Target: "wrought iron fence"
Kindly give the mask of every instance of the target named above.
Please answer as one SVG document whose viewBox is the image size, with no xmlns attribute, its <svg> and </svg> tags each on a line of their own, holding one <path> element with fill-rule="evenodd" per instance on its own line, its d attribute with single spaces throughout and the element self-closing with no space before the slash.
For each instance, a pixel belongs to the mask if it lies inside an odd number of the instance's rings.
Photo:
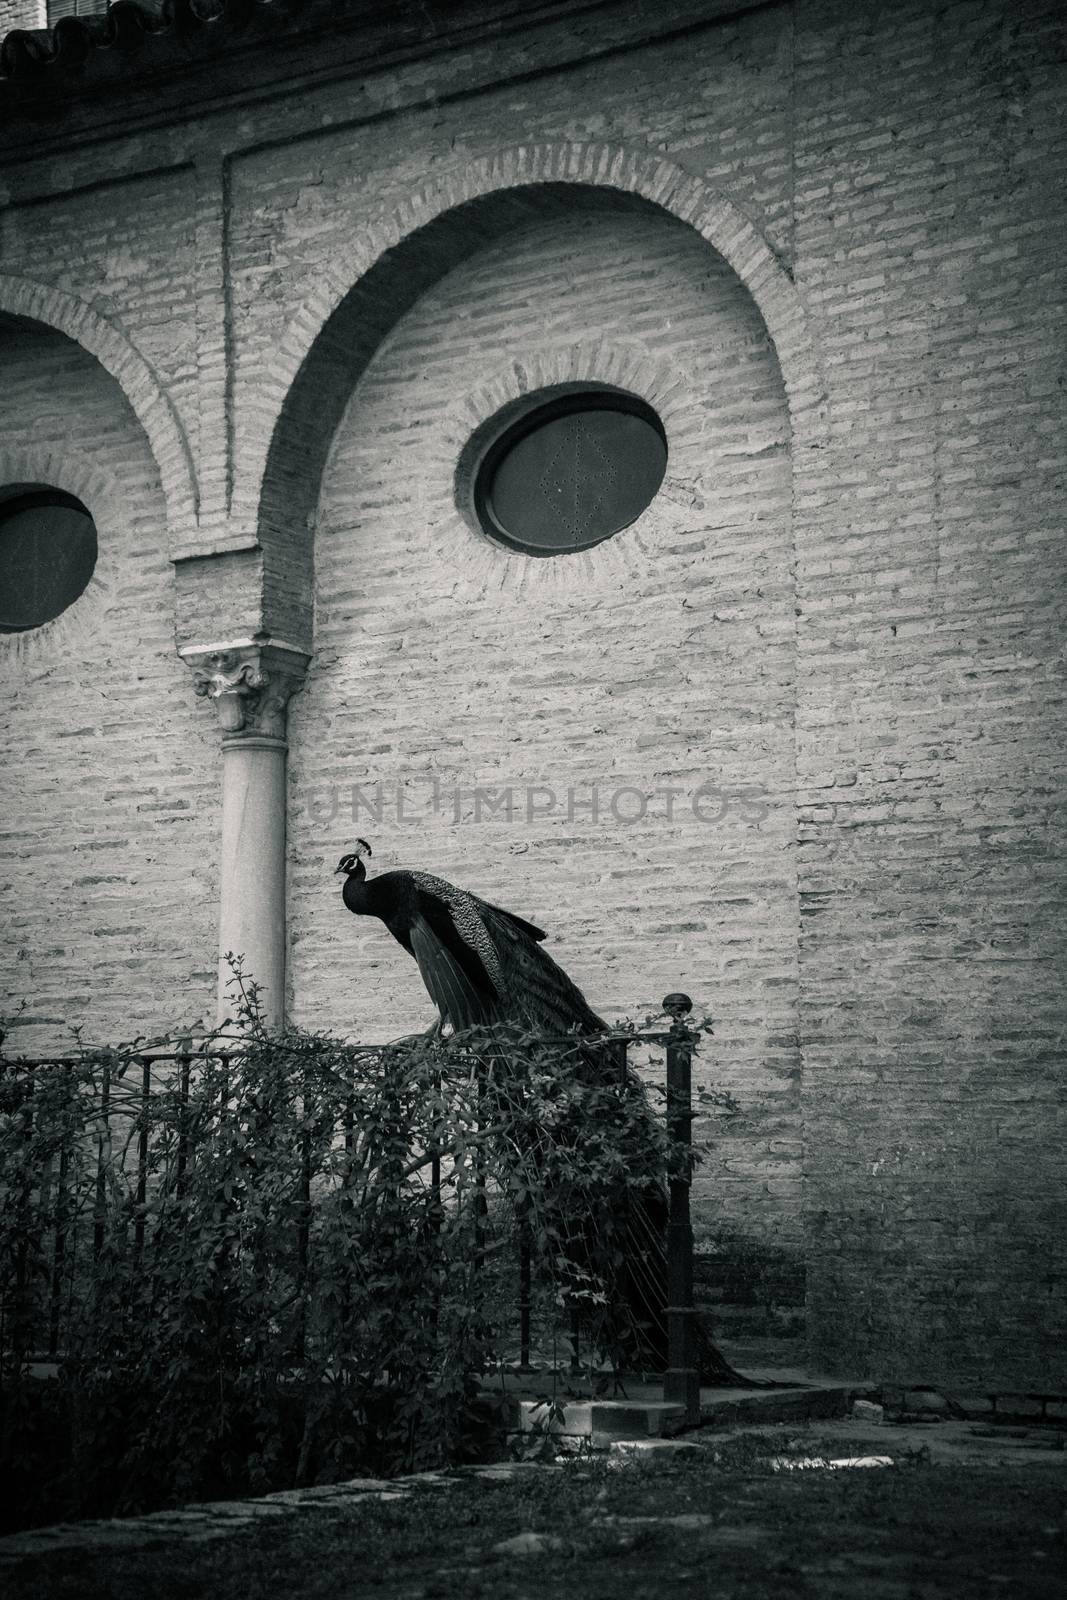
<svg viewBox="0 0 1067 1600">
<path fill-rule="evenodd" d="M 486 1177 L 478 1120 L 487 1114 L 475 1104 L 458 1145 L 444 1147 L 432 1118 L 415 1162 L 404 1163 L 378 1132 L 380 1150 L 368 1151 L 357 1089 L 364 1075 L 379 1070 L 388 1047 L 333 1047 L 328 1095 L 305 1073 L 286 1105 L 234 1101 L 230 1083 L 241 1067 L 242 1049 L 183 1041 L 168 1049 L 82 1052 L 74 1057 L 0 1061 L 0 1370 L 69 1358 L 77 1344 L 79 1327 L 122 1260 L 124 1272 L 142 1263 L 146 1279 L 181 1241 L 193 1169 L 203 1196 L 223 1139 L 231 1159 L 238 1140 L 242 1182 L 221 1181 L 213 1202 L 221 1218 L 237 1218 L 235 1250 L 249 1252 L 251 1278 L 271 1272 L 282 1284 L 292 1360 L 299 1363 L 315 1336 L 318 1297 L 335 1289 L 316 1276 L 316 1222 L 328 1205 L 342 1218 L 369 1163 L 392 1184 L 421 1183 L 431 1227 L 447 1226 L 461 1169 L 473 1204 L 472 1263 L 493 1280 L 500 1310 L 496 1328 L 502 1354 L 519 1373 L 531 1371 L 544 1303 L 538 1284 L 539 1259 L 520 1194 L 503 1234 L 497 1225 L 498 1195 Z M 684 1019 L 692 1006 L 685 995 L 670 995 L 663 1004 L 672 1021 L 666 1030 L 618 1033 L 596 1041 L 621 1096 L 632 1081 L 631 1053 L 638 1045 L 663 1051 L 666 1068 L 661 1105 L 677 1158 L 661 1178 L 667 1193 L 665 1252 L 667 1361 L 663 1396 L 684 1406 L 691 1420 L 699 1415 L 699 1382 L 689 1201 L 692 1055 L 696 1038 Z M 262 1163 L 280 1160 L 269 1234 L 243 1225 L 250 1191 L 262 1178 Z M 571 1362 L 580 1361 L 581 1291 L 569 1297 Z M 420 1079 L 422 1093 L 447 1097 L 439 1072 Z M 545 1042 L 574 1050 L 575 1038 Z"/>
</svg>

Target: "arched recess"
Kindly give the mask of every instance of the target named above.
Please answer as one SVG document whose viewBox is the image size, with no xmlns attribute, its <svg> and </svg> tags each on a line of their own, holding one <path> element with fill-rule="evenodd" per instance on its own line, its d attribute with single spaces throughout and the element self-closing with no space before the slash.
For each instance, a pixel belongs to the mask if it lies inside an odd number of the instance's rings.
<svg viewBox="0 0 1067 1600">
<path fill-rule="evenodd" d="M 84 344 L 40 317 L 0 314 L 0 360 L 5 380 L 0 405 L 0 489 L 42 486 L 75 495 L 97 526 L 97 563 L 83 593 L 48 623 L 0 636 L 0 675 L 5 689 L 0 754 L 5 805 L 19 832 L 8 848 L 0 890 L 0 1008 L 18 1016 L 19 1047 L 31 1055 L 62 1047 L 74 1025 L 96 1040 L 165 1030 L 179 1016 L 206 1015 L 212 992 L 216 887 L 212 837 L 217 825 L 217 735 L 203 721 L 174 648 L 174 570 L 161 536 L 167 510 L 157 458 L 127 391 Z M 163 902 L 183 905 L 181 919 L 159 918 Z"/>
<path fill-rule="evenodd" d="M 727 1225 L 763 1247 L 795 1249 L 799 1236 L 798 1047 L 795 1042 L 796 903 L 793 730 L 797 678 L 790 415 L 777 358 L 759 309 L 734 270 L 691 226 L 643 198 L 589 185 L 548 184 L 485 198 L 459 216 L 484 222 L 487 238 L 395 320 L 351 390 L 318 485 L 310 472 L 292 524 L 315 493 L 315 661 L 291 711 L 288 898 L 293 1016 L 311 1027 L 343 1027 L 373 1041 L 421 1025 L 426 1007 L 414 963 L 397 961 L 373 929 L 355 928 L 326 887 L 333 845 L 359 832 L 373 840 L 378 868 L 420 864 L 542 920 L 557 956 L 607 1017 L 643 1014 L 675 987 L 716 1009 L 715 1086 L 736 1095 L 744 1113 L 716 1134 L 716 1163 L 698 1182 L 702 1236 L 727 1242 Z M 653 406 L 670 444 L 662 490 L 619 535 L 571 558 L 537 561 L 481 536 L 463 514 L 462 453 L 473 432 L 523 395 L 561 384 L 614 384 Z M 420 237 L 424 247 L 441 237 L 442 217 Z"/>
<path fill-rule="evenodd" d="M 562 143 L 514 147 L 428 185 L 395 213 L 374 223 L 352 244 L 346 276 L 326 273 L 290 324 L 258 386 L 258 416 L 266 420 L 246 434 L 238 421 L 240 471 L 233 502 L 234 519 L 255 527 L 267 558 L 266 624 L 271 631 L 311 649 L 311 541 L 308 531 L 330 442 L 353 387 L 386 334 L 434 283 L 513 227 L 566 210 L 579 191 L 584 204 L 657 210 L 690 225 L 731 267 L 755 301 L 774 346 L 786 392 L 795 437 L 808 437 L 820 428 L 824 385 L 804 306 L 792 280 L 760 232 L 736 206 L 673 162 L 607 145 Z"/>
<path fill-rule="evenodd" d="M 166 504 L 168 540 L 172 547 L 188 537 L 197 520 L 197 493 L 194 468 L 186 439 L 174 408 L 144 357 L 126 336 L 87 303 L 63 291 L 14 274 L 0 273 L 0 312 L 30 319 L 66 335 L 96 359 L 119 385 L 144 430 L 159 471 Z"/>
</svg>

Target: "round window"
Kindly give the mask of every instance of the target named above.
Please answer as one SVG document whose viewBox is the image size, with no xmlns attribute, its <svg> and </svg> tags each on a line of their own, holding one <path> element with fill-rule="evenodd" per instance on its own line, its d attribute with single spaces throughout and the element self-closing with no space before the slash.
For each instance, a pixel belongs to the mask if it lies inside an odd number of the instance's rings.
<svg viewBox="0 0 1067 1600">
<path fill-rule="evenodd" d="M 656 495 L 668 464 L 665 429 L 653 409 L 635 396 L 604 389 L 568 393 L 526 412 L 496 439 L 485 454 L 475 477 L 474 506 L 482 528 L 492 537 L 530 554 L 546 556 L 586 550 L 632 524 Z"/>
<path fill-rule="evenodd" d="M 24 632 L 55 619 L 81 596 L 93 575 L 97 556 L 97 535 L 92 517 L 78 500 L 57 490 L 43 489 L 0 500 L 0 633 Z"/>
</svg>

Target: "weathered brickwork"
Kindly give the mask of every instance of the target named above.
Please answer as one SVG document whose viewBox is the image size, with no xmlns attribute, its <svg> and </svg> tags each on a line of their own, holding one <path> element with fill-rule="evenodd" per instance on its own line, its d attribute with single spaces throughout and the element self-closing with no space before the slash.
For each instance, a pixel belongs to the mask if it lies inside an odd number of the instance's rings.
<svg viewBox="0 0 1067 1600">
<path fill-rule="evenodd" d="M 295 378 L 295 365 L 278 361 L 278 321 L 287 324 L 296 309 L 317 328 L 322 315 L 321 264 L 347 287 L 372 258 L 433 214 L 433 204 L 418 205 L 423 187 L 441 171 L 441 209 L 458 205 L 471 194 L 503 187 L 503 182 L 583 181 L 591 170 L 594 182 L 646 191 L 657 186 L 663 203 L 693 167 L 659 175 L 655 160 L 704 142 L 715 149 L 714 160 L 694 171 L 741 209 L 740 222 L 756 217 L 763 239 L 785 254 L 789 179 L 785 115 L 789 87 L 781 37 L 767 17 L 757 13 L 707 38 L 658 44 L 643 54 L 640 74 L 625 56 L 550 78 L 442 107 L 431 120 L 421 113 L 375 121 L 353 132 L 326 130 L 292 148 L 250 154 L 233 163 L 231 244 L 238 375 L 279 404 Z M 250 516 L 260 488 L 255 474 L 264 448 L 262 405 L 237 413 L 238 510 Z M 757 159 L 740 160 L 737 113 L 746 93 L 752 96 L 764 142 Z M 469 239 L 443 251 L 442 272 L 471 248 Z M 581 150 L 592 143 L 606 153 L 586 166 Z M 692 98 L 702 70 L 715 88 Z M 304 286 L 306 305 L 292 306 L 292 283 Z M 490 172 L 468 186 L 467 180 L 484 162 Z M 362 224 L 354 231 L 349 220 L 357 207 Z"/>
<path fill-rule="evenodd" d="M 0 0 L 0 38 L 9 31 L 15 29 L 33 29 L 45 26 L 47 13 L 45 0 Z"/>
<path fill-rule="evenodd" d="M 128 178 L 124 184 L 110 187 L 106 204 L 97 190 L 52 199 L 48 204 L 13 208 L 5 215 L 0 266 L 69 294 L 85 302 L 106 321 L 120 318 L 124 335 L 151 368 L 189 433 L 196 415 L 196 333 L 194 303 L 194 195 L 192 171 L 178 167 L 162 176 Z"/>
<path fill-rule="evenodd" d="M 324 480 L 316 545 L 316 664 L 292 712 L 292 985 L 299 1019 L 383 1039 L 433 1018 L 415 968 L 379 925 L 354 922 L 323 884 L 353 833 L 372 835 L 380 862 L 426 866 L 526 912 L 553 931 L 553 948 L 606 1015 L 643 1015 L 679 986 L 717 1017 L 717 1043 L 705 1069 L 742 1107 L 701 1176 L 703 1232 L 728 1221 L 797 1242 L 799 1143 L 795 1035 L 796 901 L 791 794 L 794 635 L 787 407 L 767 331 L 739 281 L 691 229 L 647 208 L 607 211 L 576 199 L 543 199 L 551 219 L 508 232 L 425 295 L 379 350 L 342 421 Z M 524 388 L 583 379 L 621 383 L 659 407 L 671 443 L 667 482 L 647 514 L 618 538 L 567 561 L 540 560 L 493 546 L 472 532 L 454 504 L 455 462 L 474 427 Z"/>
<path fill-rule="evenodd" d="M 196 517 L 196 490 L 193 464 L 187 442 L 170 400 L 149 364 L 124 334 L 83 300 L 54 287 L 44 287 L 25 275 L 0 272 L 0 313 L 32 320 L 69 336 L 78 346 L 96 358 L 107 374 L 114 378 L 145 432 L 164 492 L 163 527 L 171 545 L 177 544 Z"/>
<path fill-rule="evenodd" d="M 935 1358 L 962 1380 L 992 1383 L 998 1370 L 1021 1369 L 1035 1386 L 1061 1373 L 1067 1305 L 1056 1221 L 1064 1190 L 1064 1143 L 1053 1139 L 1063 1073 L 1064 879 L 1063 475 L 1067 449 L 1063 394 L 1062 208 L 1051 188 L 1063 166 L 1063 28 L 1052 7 L 911 6 L 856 27 L 853 7 L 826 7 L 823 26 L 798 39 L 796 242 L 801 287 L 820 329 L 831 406 L 827 446 L 797 457 L 799 703 L 797 744 L 804 1086 L 811 1312 L 817 1339 L 834 1360 L 915 1372 Z"/>
<path fill-rule="evenodd" d="M 117 384 L 73 340 L 39 325 L 0 317 L 3 402 L 0 412 L 0 483 L 46 483 L 79 496 L 96 520 L 100 553 L 94 577 L 82 598 L 50 626 L 28 634 L 0 636 L 0 678 L 4 695 L 2 764 L 4 817 L 0 838 L 0 918 L 5 944 L 0 1014 L 14 1018 L 13 1043 L 23 1052 L 70 1047 L 75 1026 L 90 1040 L 112 1040 L 213 1016 L 217 781 L 214 742 L 196 717 L 183 668 L 173 649 L 173 571 L 167 559 L 162 492 L 149 447 Z"/>
<path fill-rule="evenodd" d="M 14 989 L 37 1015 L 122 1034 L 210 1009 L 219 737 L 172 648 L 264 632 L 316 653 L 290 715 L 290 990 L 297 1019 L 381 1038 L 429 1018 L 414 968 L 384 934 L 343 915 L 329 869 L 352 832 L 370 834 L 382 865 L 405 859 L 442 870 L 550 925 L 554 949 L 608 1014 L 633 1013 L 681 984 L 718 1019 L 701 1071 L 740 1101 L 700 1179 L 697 1227 L 787 1300 L 806 1265 L 812 1354 L 843 1371 L 942 1383 L 1062 1387 L 1065 1307 L 1064 1142 L 1056 1130 L 1064 1022 L 1063 252 L 1067 28 L 1054 0 L 900 0 L 868 8 L 837 0 L 761 6 L 722 23 L 683 0 L 665 0 L 652 17 L 621 3 L 378 68 L 265 93 L 234 110 L 63 142 L 42 123 L 40 155 L 8 162 L 0 208 L 0 310 L 37 321 L 0 393 L 0 458 L 8 482 L 45 457 L 110 528 L 98 586 L 52 632 L 0 649 L 13 673 L 6 736 Z M 583 378 L 617 383 L 651 399 L 671 439 L 666 486 L 635 528 L 579 558 L 536 562 L 490 547 L 456 510 L 455 467 L 471 430 L 525 388 Z M 610 816 L 611 792 L 694 785 L 765 790 L 766 816 L 703 824 L 654 796 L 634 823 Z M 577 788 L 577 815 L 524 819 L 526 784 Z M 75 889 L 70 832 L 122 863 Z M 475 816 L 474 785 L 514 788 L 517 817 Z M 384 814 L 351 819 L 350 789 L 382 781 Z M 581 802 L 596 779 L 610 809 L 595 825 Z M 405 780 L 415 824 L 398 821 L 393 786 Z"/>
</svg>

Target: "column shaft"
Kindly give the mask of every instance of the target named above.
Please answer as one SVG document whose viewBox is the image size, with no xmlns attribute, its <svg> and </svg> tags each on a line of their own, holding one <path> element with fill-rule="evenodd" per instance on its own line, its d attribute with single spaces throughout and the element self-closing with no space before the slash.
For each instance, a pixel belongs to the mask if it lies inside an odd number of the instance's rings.
<svg viewBox="0 0 1067 1600">
<path fill-rule="evenodd" d="M 286 800 L 286 744 L 282 739 L 245 735 L 223 741 L 222 810 L 218 996 L 220 1021 L 234 1015 L 238 996 L 227 954 L 240 955 L 244 976 L 259 985 L 262 1019 L 271 1027 L 280 1026 L 284 1018 L 286 933 L 285 910 Z"/>
<path fill-rule="evenodd" d="M 281 641 L 253 637 L 212 644 L 182 646 L 180 653 L 193 669 L 196 696 L 215 706 L 222 732 L 222 792 L 218 1002 L 220 1022 L 235 1016 L 241 999 L 227 955 L 240 956 L 243 976 L 258 985 L 261 1021 L 273 1029 L 284 1023 L 286 991 L 286 732 L 288 699 L 302 686 L 309 654 Z"/>
</svg>

